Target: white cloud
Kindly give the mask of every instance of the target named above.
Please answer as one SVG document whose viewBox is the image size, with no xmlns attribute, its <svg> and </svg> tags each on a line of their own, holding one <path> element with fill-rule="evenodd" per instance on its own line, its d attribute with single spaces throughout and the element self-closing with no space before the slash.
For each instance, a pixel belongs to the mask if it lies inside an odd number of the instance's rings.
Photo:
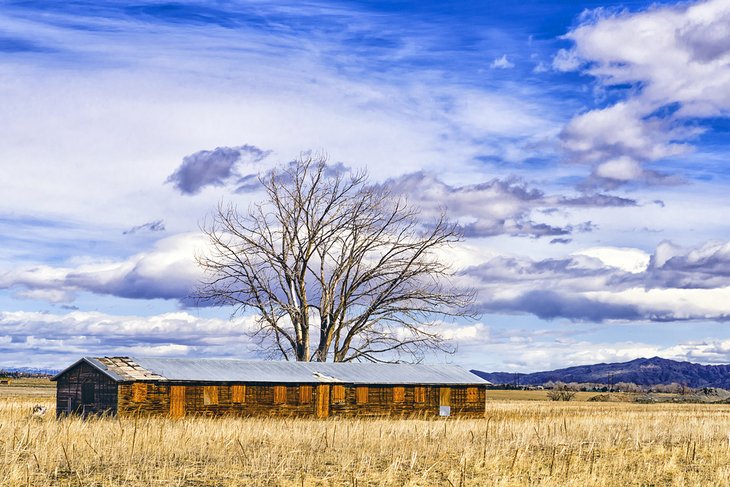
<svg viewBox="0 0 730 487">
<path fill-rule="evenodd" d="M 198 317 L 186 312 L 167 313 L 153 316 L 117 316 L 94 312 L 75 311 L 67 314 L 56 314 L 36 312 L 0 312 L 0 366 L 20 366 L 27 365 L 53 367 L 68 366 L 81 356 L 133 355 L 193 357 L 198 356 L 244 358 L 256 357 L 256 346 L 246 334 L 255 326 L 253 317 L 243 317 L 230 320 Z M 28 356 L 33 356 L 33 364 L 28 363 Z"/>
<path fill-rule="evenodd" d="M 560 207 L 565 208 L 588 207 L 594 208 L 636 206 L 636 200 L 603 194 L 596 194 L 573 196 L 547 195 L 542 191 L 517 178 L 497 179 L 460 186 L 451 186 L 433 174 L 422 171 L 390 179 L 386 183 L 393 193 L 404 195 L 428 216 L 438 215 L 445 209 L 450 219 L 459 223 L 465 236 L 470 237 L 496 236 L 501 234 L 534 237 L 569 235 L 575 232 L 588 232 L 594 229 L 590 222 L 551 224 L 533 221 L 533 209 Z"/>
<path fill-rule="evenodd" d="M 533 68 L 533 72 L 538 74 L 547 72 L 549 71 L 549 67 L 544 62 L 540 62 Z"/>
<path fill-rule="evenodd" d="M 475 359 L 472 366 L 480 370 L 491 372 L 535 372 L 582 365 L 601 363 L 624 362 L 640 358 L 660 357 L 673 360 L 707 364 L 724 364 L 730 362 L 730 340 L 718 340 L 712 339 L 683 341 L 673 345 L 662 345 L 632 340 L 619 340 L 615 342 L 594 342 L 573 338 L 556 338 L 549 336 L 542 337 L 538 336 L 525 341 L 497 340 L 481 344 L 484 358 L 481 363 Z"/>
<path fill-rule="evenodd" d="M 202 234 L 179 234 L 158 240 L 152 250 L 136 254 L 124 260 L 105 260 L 85 259 L 74 267 L 55 267 L 44 265 L 18 266 L 0 274 L 0 288 L 15 289 L 20 297 L 49 300 L 53 302 L 71 302 L 75 293 L 81 291 L 142 299 L 152 299 L 156 298 L 184 300 L 190 298 L 202 274 L 195 261 L 195 253 L 205 249 L 206 243 Z"/>
<path fill-rule="evenodd" d="M 552 63 L 552 67 L 558 71 L 574 71 L 580 67 L 581 63 L 575 51 L 573 50 L 560 49 L 554 57 Z"/>
<path fill-rule="evenodd" d="M 726 27 L 730 21 L 730 4 L 723 0 L 711 0 L 690 4 L 656 7 L 637 13 L 606 14 L 599 10 L 585 22 L 565 36 L 576 44 L 571 50 L 561 50 L 554 59 L 554 67 L 562 71 L 577 70 L 582 66 L 607 89 L 628 84 L 635 88 L 626 92 L 625 99 L 605 108 L 593 110 L 575 117 L 562 131 L 564 147 L 572 159 L 593 165 L 598 184 L 612 184 L 638 181 L 661 182 L 656 173 L 640 169 L 643 164 L 687 153 L 692 147 L 687 143 L 701 131 L 685 123 L 689 118 L 724 117 L 730 115 L 730 49 Z"/>
<path fill-rule="evenodd" d="M 595 170 L 595 174 L 601 178 L 610 179 L 621 181 L 632 181 L 640 178 L 643 173 L 643 170 L 638 162 L 626 156 L 621 156 L 617 158 L 608 160 L 599 164 Z"/>
<path fill-rule="evenodd" d="M 647 289 L 643 287 L 634 287 L 622 290 L 604 291 L 588 291 L 583 294 L 589 301 L 621 307 L 630 307 L 636 310 L 636 316 L 657 321 L 700 320 L 713 320 L 726 321 L 730 319 L 730 286 L 721 288 L 705 289 L 684 289 L 680 288 L 664 289 Z"/>
<path fill-rule="evenodd" d="M 490 66 L 493 69 L 509 69 L 515 66 L 512 62 L 509 61 L 506 54 L 505 54 L 500 57 L 494 59 Z"/>
<path fill-rule="evenodd" d="M 639 249 L 627 248 L 603 247 L 597 247 L 580 250 L 572 255 L 584 255 L 596 258 L 606 265 L 617 268 L 630 273 L 638 273 L 646 271 L 649 265 L 651 256 L 645 252 Z"/>
<path fill-rule="evenodd" d="M 710 242 L 692 249 L 679 249 L 668 243 L 661 243 L 652 257 L 638 249 L 601 247 L 578 251 L 567 257 L 546 259 L 539 261 L 511 256 L 496 256 L 479 265 L 463 270 L 464 284 L 474 286 L 479 292 L 478 308 L 487 313 L 529 313 L 543 319 L 564 318 L 580 322 L 683 321 L 730 321 L 730 242 Z"/>
<path fill-rule="evenodd" d="M 425 168 L 440 169 L 446 161 L 464 171 L 476 156 L 505 154 L 517 161 L 530 153 L 522 137 L 553 137 L 559 128 L 552 111 L 540 106 L 545 99 L 528 87 L 484 90 L 446 81 L 440 72 L 388 72 L 375 76 L 362 76 L 362 59 L 343 50 L 340 37 L 267 33 L 243 23 L 235 30 L 212 25 L 202 29 L 167 22 L 153 28 L 127 19 L 63 16 L 63 22 L 48 22 L 45 16 L 18 18 L 9 10 L 0 14 L 0 25 L 9 33 L 63 50 L 65 64 L 40 62 L 21 53 L 4 60 L 0 118 L 0 158 L 15 162 L 4 168 L 3 202 L 6 212 L 32 211 L 40 216 L 72 218 L 88 226 L 101 224 L 124 230 L 142 222 L 163 219 L 170 232 L 190 231 L 227 189 L 208 186 L 186 202 L 174 197 L 172 186 L 160 187 L 186 156 L 217 147 L 251 144 L 274 151 L 267 163 L 286 162 L 307 149 L 326 149 L 334 159 L 355 167 L 367 166 L 377 179 Z M 367 30 L 376 19 L 339 8 L 331 14 L 339 22 L 349 15 L 348 28 Z M 62 27 L 79 21 L 97 28 L 79 29 Z"/>
</svg>

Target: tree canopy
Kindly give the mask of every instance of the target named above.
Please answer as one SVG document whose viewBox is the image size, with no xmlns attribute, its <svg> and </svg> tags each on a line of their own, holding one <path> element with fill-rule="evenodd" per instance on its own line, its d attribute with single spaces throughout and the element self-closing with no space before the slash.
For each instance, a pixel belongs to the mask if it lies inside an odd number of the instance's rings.
<svg viewBox="0 0 730 487">
<path fill-rule="evenodd" d="M 301 361 L 418 361 L 428 349 L 451 350 L 437 326 L 445 319 L 469 316 L 474 291 L 456 288 L 451 282 L 452 270 L 443 260 L 443 252 L 461 239 L 457 225 L 449 222 L 443 213 L 432 221 L 423 221 L 417 208 L 410 206 L 402 196 L 394 195 L 387 186 L 370 184 L 366 171 L 355 172 L 329 166 L 324 158 L 308 156 L 258 177 L 267 197 L 242 212 L 232 203 L 220 203 L 210 220 L 201 226 L 210 243 L 210 250 L 196 257 L 206 276 L 197 292 L 199 298 L 221 305 L 234 305 L 234 314 L 252 310 L 257 314 L 257 328 L 253 334 L 270 355 Z"/>
</svg>

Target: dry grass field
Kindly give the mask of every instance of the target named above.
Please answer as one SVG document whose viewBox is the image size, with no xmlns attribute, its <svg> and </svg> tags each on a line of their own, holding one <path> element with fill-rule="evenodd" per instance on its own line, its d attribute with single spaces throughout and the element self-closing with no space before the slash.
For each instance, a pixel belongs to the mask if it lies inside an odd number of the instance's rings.
<svg viewBox="0 0 730 487">
<path fill-rule="evenodd" d="M 554 402 L 494 399 L 488 403 L 484 420 L 420 420 L 416 419 L 332 420 L 188 419 L 177 421 L 162 419 L 133 419 L 55 420 L 52 411 L 42 419 L 30 417 L 33 404 L 52 405 L 52 388 L 19 384 L 0 389 L 0 486 L 51 485 L 93 486 L 98 485 L 173 485 L 186 486 L 221 485 L 333 485 L 425 485 L 466 486 L 486 485 L 663 486 L 730 485 L 730 405 L 711 405 Z"/>
<path fill-rule="evenodd" d="M 547 390 L 497 390 L 488 390 L 487 395 L 489 401 L 548 401 Z M 574 401 L 586 401 L 590 398 L 595 396 L 600 393 L 594 392 L 583 392 L 581 391 L 576 393 Z"/>
</svg>

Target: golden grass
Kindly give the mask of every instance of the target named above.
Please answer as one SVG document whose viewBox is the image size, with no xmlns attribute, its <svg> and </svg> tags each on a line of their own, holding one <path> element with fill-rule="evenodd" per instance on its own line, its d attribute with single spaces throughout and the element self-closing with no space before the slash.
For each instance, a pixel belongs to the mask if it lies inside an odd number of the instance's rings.
<svg viewBox="0 0 730 487">
<path fill-rule="evenodd" d="M 17 397 L 28 398 L 32 397 L 37 398 L 50 398 L 55 397 L 55 384 L 48 379 L 44 378 L 24 378 L 20 379 L 12 379 L 10 384 L 0 384 L 0 398 Z"/>
<path fill-rule="evenodd" d="M 503 401 L 508 400 L 531 401 L 548 401 L 547 390 L 507 390 L 491 389 L 487 391 L 487 397 L 489 401 Z M 596 392 L 588 392 L 578 391 L 573 400 L 580 402 L 585 401 L 602 393 Z"/>
<path fill-rule="evenodd" d="M 489 402 L 486 419 L 412 420 L 379 419 L 361 420 L 188 419 L 177 421 L 162 419 L 54 419 L 51 413 L 42 419 L 33 419 L 29 413 L 37 398 L 0 397 L 0 486 L 49 485 L 178 485 L 182 486 L 285 485 L 405 485 L 502 486 L 525 485 L 577 486 L 654 485 L 730 485 L 730 405 L 643 405 L 617 403 Z"/>
</svg>

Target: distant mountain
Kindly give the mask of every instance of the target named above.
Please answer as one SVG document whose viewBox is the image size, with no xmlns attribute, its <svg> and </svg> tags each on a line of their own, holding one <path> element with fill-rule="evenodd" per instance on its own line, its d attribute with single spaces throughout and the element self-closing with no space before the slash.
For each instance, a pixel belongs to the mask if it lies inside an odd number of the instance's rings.
<svg viewBox="0 0 730 487">
<path fill-rule="evenodd" d="M 730 365 L 704 365 L 670 360 L 657 357 L 636 359 L 628 362 L 579 366 L 549 371 L 521 374 L 500 372 L 489 373 L 476 370 L 471 371 L 477 375 L 495 384 L 542 385 L 550 381 L 613 384 L 620 382 L 628 382 L 644 386 L 676 383 L 695 388 L 702 387 L 714 387 L 730 389 Z"/>
<path fill-rule="evenodd" d="M 0 369 L 0 376 L 4 373 L 9 374 L 15 374 L 38 375 L 47 375 L 52 376 L 57 374 L 60 370 L 54 369 L 39 368 L 25 367 L 4 367 Z"/>
</svg>

